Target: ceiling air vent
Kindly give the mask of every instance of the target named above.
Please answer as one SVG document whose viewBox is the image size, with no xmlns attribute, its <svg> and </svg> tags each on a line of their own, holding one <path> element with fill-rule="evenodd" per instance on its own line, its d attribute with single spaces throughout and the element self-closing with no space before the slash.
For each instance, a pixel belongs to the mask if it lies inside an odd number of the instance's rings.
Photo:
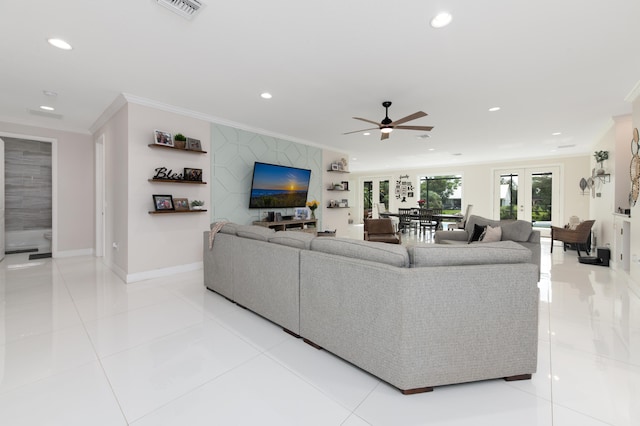
<svg viewBox="0 0 640 426">
<path fill-rule="evenodd" d="M 197 0 L 156 0 L 158 4 L 163 6 L 185 18 L 190 20 L 197 14 L 204 5 L 203 3 Z"/>
</svg>

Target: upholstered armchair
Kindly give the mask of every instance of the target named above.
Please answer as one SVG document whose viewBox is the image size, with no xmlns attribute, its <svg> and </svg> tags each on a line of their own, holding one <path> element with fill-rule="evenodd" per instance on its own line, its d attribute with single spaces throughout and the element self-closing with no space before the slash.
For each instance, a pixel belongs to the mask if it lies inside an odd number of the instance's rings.
<svg viewBox="0 0 640 426">
<path fill-rule="evenodd" d="M 589 236 L 595 220 L 586 220 L 577 225 L 574 229 L 555 227 L 552 226 L 551 231 L 552 242 L 551 247 L 551 253 L 553 253 L 553 241 L 555 240 L 563 242 L 564 251 L 566 251 L 567 244 L 574 244 L 578 255 L 580 258 L 580 249 L 584 250 L 587 254 L 590 254 L 590 247 L 588 247 Z"/>
<path fill-rule="evenodd" d="M 401 244 L 401 237 L 399 232 L 396 232 L 392 221 L 388 218 L 383 218 L 381 219 L 366 219 L 364 222 L 364 239 L 369 241 L 396 244 Z"/>
</svg>

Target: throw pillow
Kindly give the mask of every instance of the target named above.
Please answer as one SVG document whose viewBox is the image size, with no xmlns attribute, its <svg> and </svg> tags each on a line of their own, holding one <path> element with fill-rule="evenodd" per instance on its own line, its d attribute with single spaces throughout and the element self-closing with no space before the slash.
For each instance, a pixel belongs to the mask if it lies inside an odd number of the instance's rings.
<svg viewBox="0 0 640 426">
<path fill-rule="evenodd" d="M 487 226 L 482 226 L 475 224 L 474 225 L 474 230 L 468 242 L 470 243 L 472 242 L 479 241 L 481 236 L 485 230 Z"/>
<path fill-rule="evenodd" d="M 500 226 L 495 227 L 487 226 L 486 230 L 484 232 L 479 241 L 486 243 L 491 242 L 497 242 L 501 240 L 502 232 L 502 230 Z"/>
</svg>

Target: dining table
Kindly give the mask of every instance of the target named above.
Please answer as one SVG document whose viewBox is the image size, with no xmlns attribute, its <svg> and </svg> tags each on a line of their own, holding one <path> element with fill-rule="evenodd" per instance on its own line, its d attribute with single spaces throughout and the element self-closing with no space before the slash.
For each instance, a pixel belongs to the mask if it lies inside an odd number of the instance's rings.
<svg viewBox="0 0 640 426">
<path fill-rule="evenodd" d="M 456 222 L 464 218 L 463 214 L 454 214 L 441 213 L 437 214 L 431 214 L 432 219 L 436 222 L 436 230 L 443 230 L 442 223 L 444 221 L 448 221 L 450 220 Z M 398 217 L 400 216 L 398 212 L 383 212 L 379 214 L 381 218 L 388 217 Z M 416 220 L 420 219 L 419 209 L 415 208 L 417 209 L 413 209 L 409 215 L 412 219 Z"/>
</svg>

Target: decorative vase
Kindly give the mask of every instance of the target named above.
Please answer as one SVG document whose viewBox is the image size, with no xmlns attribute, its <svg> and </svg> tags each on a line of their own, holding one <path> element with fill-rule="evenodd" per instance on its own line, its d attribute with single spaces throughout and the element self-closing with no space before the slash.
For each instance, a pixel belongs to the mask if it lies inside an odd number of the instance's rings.
<svg viewBox="0 0 640 426">
<path fill-rule="evenodd" d="M 174 147 L 178 149 L 185 149 L 186 143 L 185 141 L 180 141 L 176 140 L 175 142 L 174 140 Z"/>
<path fill-rule="evenodd" d="M 315 214 L 315 209 L 313 210 L 311 210 L 311 219 L 316 219 Z"/>
</svg>

